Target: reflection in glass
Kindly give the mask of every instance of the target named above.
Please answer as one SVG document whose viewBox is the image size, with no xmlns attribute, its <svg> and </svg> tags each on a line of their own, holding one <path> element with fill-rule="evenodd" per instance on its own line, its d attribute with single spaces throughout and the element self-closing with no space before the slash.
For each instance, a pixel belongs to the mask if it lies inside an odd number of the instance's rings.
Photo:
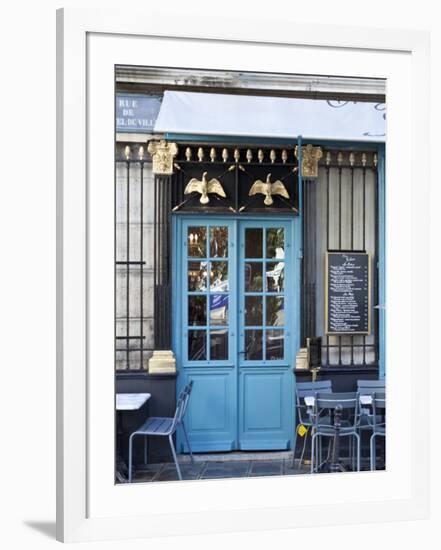
<svg viewBox="0 0 441 550">
<path fill-rule="evenodd" d="M 187 232 L 188 256 L 191 257 L 206 257 L 206 227 L 189 227 Z"/>
<path fill-rule="evenodd" d="M 279 360 L 284 358 L 284 334 L 283 330 L 275 330 L 271 329 L 266 331 L 266 360 Z"/>
<path fill-rule="evenodd" d="M 281 296 L 266 296 L 266 326 L 284 326 L 284 298 Z"/>
<path fill-rule="evenodd" d="M 207 360 L 206 343 L 206 330 L 190 330 L 188 338 L 188 359 L 196 361 L 203 361 Z"/>
<path fill-rule="evenodd" d="M 210 360 L 228 360 L 228 330 L 211 330 L 210 333 Z"/>
<path fill-rule="evenodd" d="M 206 307 L 206 296 L 188 296 L 188 324 L 195 326 L 204 326 L 207 324 Z"/>
<path fill-rule="evenodd" d="M 188 264 L 188 291 L 203 291 L 207 289 L 207 262 L 194 262 L 190 261 Z"/>
<path fill-rule="evenodd" d="M 266 230 L 266 257 L 271 258 L 284 259 L 284 228 L 271 228 Z"/>
<path fill-rule="evenodd" d="M 262 330 L 245 330 L 245 360 L 262 360 Z"/>
<path fill-rule="evenodd" d="M 262 279 L 263 263 L 251 262 L 247 262 L 244 267 L 245 287 L 245 292 L 261 292 L 263 289 Z"/>
<path fill-rule="evenodd" d="M 246 228 L 245 231 L 245 258 L 263 258 L 263 230 L 260 228 Z"/>
<path fill-rule="evenodd" d="M 263 298 L 260 296 L 245 296 L 245 326 L 261 326 L 263 322 L 262 315 L 262 302 Z"/>
<path fill-rule="evenodd" d="M 210 257 L 228 257 L 228 227 L 221 226 L 219 227 L 210 227 Z"/>
<path fill-rule="evenodd" d="M 228 282 L 228 261 L 211 261 L 210 286 L 211 292 L 216 291 L 220 292 L 224 292 L 228 291 L 229 287 Z"/>
<path fill-rule="evenodd" d="M 228 295 L 218 295 L 210 295 L 210 325 L 228 325 Z"/>
<path fill-rule="evenodd" d="M 269 292 L 280 292 L 284 290 L 284 269 L 285 265 L 284 262 L 276 262 L 278 263 L 271 262 L 267 262 L 266 267 L 266 278 L 267 282 L 266 289 Z"/>
</svg>

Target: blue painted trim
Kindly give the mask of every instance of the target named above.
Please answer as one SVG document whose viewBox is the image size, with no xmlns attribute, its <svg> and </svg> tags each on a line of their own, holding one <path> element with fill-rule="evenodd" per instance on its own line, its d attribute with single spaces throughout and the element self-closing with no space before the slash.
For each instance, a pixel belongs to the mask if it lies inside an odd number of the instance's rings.
<svg viewBox="0 0 441 550">
<path fill-rule="evenodd" d="M 379 269 L 379 304 L 383 306 L 379 311 L 379 377 L 384 379 L 386 375 L 386 309 L 384 309 L 386 302 L 386 234 L 385 230 L 386 224 L 386 216 L 385 161 L 385 148 L 383 144 L 378 150 L 378 211 L 379 251 L 378 255 Z"/>
<path fill-rule="evenodd" d="M 233 145 L 240 144 L 254 144 L 259 145 L 269 143 L 272 145 L 294 145 L 297 139 L 260 137 L 250 136 L 237 136 L 215 135 L 192 134 L 164 133 L 164 139 L 171 141 L 184 141 L 216 143 L 228 143 Z"/>
<path fill-rule="evenodd" d="M 303 137 L 299 136 L 297 141 L 298 153 L 298 197 L 299 211 L 300 233 L 300 250 L 301 258 L 303 255 L 303 194 L 302 169 L 302 138 Z"/>
<path fill-rule="evenodd" d="M 292 146 L 298 142 L 298 138 L 274 138 L 270 137 L 238 136 L 216 135 L 193 134 L 164 133 L 164 139 L 171 141 L 199 142 L 216 143 L 222 143 L 234 145 L 239 144 L 261 145 L 266 144 Z M 306 139 L 305 141 L 314 145 L 318 145 L 334 147 L 338 147 L 343 150 L 347 149 L 362 150 L 376 150 L 380 147 L 384 147 L 384 143 L 380 141 L 358 141 L 350 140 L 346 141 L 342 140 L 330 140 Z"/>
</svg>

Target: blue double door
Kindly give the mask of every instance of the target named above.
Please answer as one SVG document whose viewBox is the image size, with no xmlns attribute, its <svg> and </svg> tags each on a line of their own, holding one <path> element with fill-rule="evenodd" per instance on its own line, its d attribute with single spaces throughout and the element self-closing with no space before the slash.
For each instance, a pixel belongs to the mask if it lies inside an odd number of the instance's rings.
<svg viewBox="0 0 441 550">
<path fill-rule="evenodd" d="M 197 218 L 175 218 L 175 269 L 174 301 L 174 348 L 179 364 L 178 391 L 191 379 L 194 383 L 186 419 L 192 449 L 199 452 L 241 450 L 281 450 L 291 448 L 293 437 L 293 367 L 298 344 L 298 262 L 295 258 L 296 219 L 248 219 L 244 220 L 206 216 Z M 178 433 L 178 447 L 181 452 L 187 451 L 182 435 Z"/>
</svg>

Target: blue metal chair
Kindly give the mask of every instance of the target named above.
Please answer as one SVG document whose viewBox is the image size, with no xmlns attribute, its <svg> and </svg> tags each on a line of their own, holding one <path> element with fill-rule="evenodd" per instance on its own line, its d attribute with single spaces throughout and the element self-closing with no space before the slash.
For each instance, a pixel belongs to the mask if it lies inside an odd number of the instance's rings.
<svg viewBox="0 0 441 550">
<path fill-rule="evenodd" d="M 373 396 L 375 392 L 385 392 L 385 380 L 357 380 L 357 391 L 360 396 L 366 395 Z M 361 405 L 360 412 L 359 434 L 360 434 L 372 431 L 375 419 L 372 418 L 372 407 Z M 377 418 L 377 422 L 381 420 L 381 417 Z"/>
<path fill-rule="evenodd" d="M 376 470 L 376 450 L 375 445 L 377 436 L 386 437 L 386 420 L 385 416 L 386 408 L 386 400 L 385 393 L 379 392 L 375 392 L 372 396 L 372 411 L 373 409 L 372 418 L 373 418 L 372 433 L 370 440 L 370 470 Z"/>
<path fill-rule="evenodd" d="M 313 396 L 318 392 L 332 393 L 332 384 L 331 380 L 320 380 L 322 381 L 310 382 L 300 382 L 296 384 L 296 393 L 295 397 L 296 401 L 297 425 L 296 425 L 293 449 L 293 459 L 292 466 L 294 469 L 295 463 L 295 459 L 298 431 L 301 425 L 311 429 L 312 423 L 311 418 L 308 412 L 308 408 L 304 401 L 304 397 Z M 299 463 L 299 467 L 300 469 L 306 447 L 307 435 L 306 433 Z M 327 419 L 330 419 L 329 414 Z"/>
<path fill-rule="evenodd" d="M 194 381 L 190 381 L 182 390 L 178 398 L 175 413 L 173 417 L 149 417 L 144 424 L 130 435 L 129 442 L 129 461 L 128 482 L 132 483 L 132 456 L 133 440 L 135 436 L 144 436 L 144 463 L 147 464 L 147 440 L 148 436 L 157 436 L 168 437 L 171 450 L 176 467 L 179 479 L 182 480 L 182 476 L 177 457 L 175 447 L 173 441 L 173 436 L 179 426 L 182 426 L 183 431 L 192 462 L 194 462 L 194 460 L 184 422 L 184 417 L 188 404 Z"/>
<path fill-rule="evenodd" d="M 360 469 L 360 437 L 358 431 L 359 419 L 360 411 L 359 394 L 352 392 L 344 392 L 340 393 L 316 393 L 314 404 L 314 412 L 312 418 L 312 425 L 314 432 L 311 438 L 311 472 L 318 471 L 318 467 L 314 465 L 315 459 L 315 440 L 322 437 L 333 438 L 336 436 L 336 429 L 333 423 L 330 423 L 328 417 L 323 415 L 324 411 L 335 411 L 337 406 L 341 407 L 342 413 L 342 421 L 339 430 L 339 437 L 348 437 L 355 438 L 357 445 L 356 467 L 358 472 Z"/>
</svg>

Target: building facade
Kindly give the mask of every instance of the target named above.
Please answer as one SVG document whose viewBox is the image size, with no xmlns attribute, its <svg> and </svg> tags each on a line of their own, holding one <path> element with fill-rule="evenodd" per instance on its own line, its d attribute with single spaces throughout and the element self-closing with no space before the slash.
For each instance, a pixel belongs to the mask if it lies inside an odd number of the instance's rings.
<svg viewBox="0 0 441 550">
<path fill-rule="evenodd" d="M 115 229 L 115 359 L 117 391 L 150 391 L 156 398 L 149 403 L 150 414 L 169 415 L 174 411 L 176 394 L 190 379 L 195 382 L 187 423 L 192 447 L 195 451 L 288 450 L 294 445 L 294 393 L 296 381 L 320 377 L 332 378 L 335 389 L 352 390 L 357 379 L 385 377 L 384 292 L 385 262 L 384 235 L 385 183 L 384 82 L 375 80 L 124 67 L 116 67 Z M 159 351 L 172 352 L 176 362 L 176 371 L 149 373 L 152 355 Z M 159 444 L 151 449 L 151 460 L 161 460 L 167 448 Z M 180 453 L 187 450 L 183 441 L 177 440 Z"/>
</svg>

